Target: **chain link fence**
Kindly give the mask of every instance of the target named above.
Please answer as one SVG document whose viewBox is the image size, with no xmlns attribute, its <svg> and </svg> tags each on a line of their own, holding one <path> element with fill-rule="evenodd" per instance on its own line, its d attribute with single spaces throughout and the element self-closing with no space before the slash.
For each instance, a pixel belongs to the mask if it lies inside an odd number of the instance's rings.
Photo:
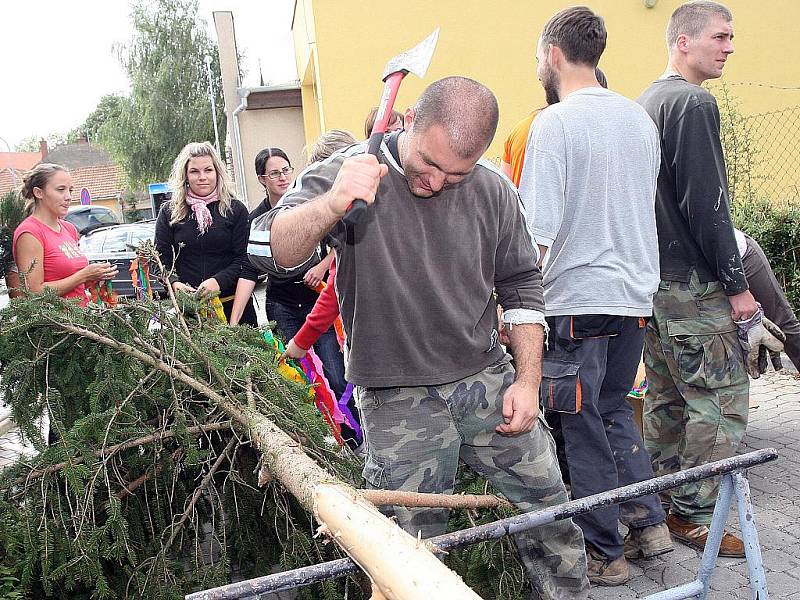
<svg viewBox="0 0 800 600">
<path fill-rule="evenodd" d="M 749 177 L 750 197 L 763 198 L 783 203 L 800 201 L 800 105 L 769 112 L 744 117 L 744 124 L 752 139 L 753 155 L 750 166 L 751 170 Z"/>
</svg>

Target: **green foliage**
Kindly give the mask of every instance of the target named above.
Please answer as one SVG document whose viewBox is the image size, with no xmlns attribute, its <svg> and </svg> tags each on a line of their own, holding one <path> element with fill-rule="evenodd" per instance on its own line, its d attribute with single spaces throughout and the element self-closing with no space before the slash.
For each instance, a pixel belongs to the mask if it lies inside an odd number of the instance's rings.
<svg viewBox="0 0 800 600">
<path fill-rule="evenodd" d="M 722 145 L 725 155 L 734 225 L 755 239 L 764 251 L 776 276 L 796 312 L 800 309 L 800 265 L 797 260 L 800 249 L 800 207 L 789 198 L 765 198 L 756 194 L 761 178 L 756 172 L 759 161 L 769 160 L 769 156 L 763 156 L 754 142 L 754 134 L 751 123 L 741 111 L 740 103 L 724 82 L 713 88 L 720 109 Z"/>
<path fill-rule="evenodd" d="M 19 224 L 25 217 L 24 210 L 25 202 L 16 191 L 9 191 L 0 198 L 0 276 L 4 275 L 7 269 L 13 260 L 12 248 L 13 236 L 13 232 Z"/>
<path fill-rule="evenodd" d="M 55 132 L 45 136 L 37 135 L 32 135 L 22 139 L 15 147 L 17 152 L 40 152 L 40 141 L 43 137 L 47 141 L 49 149 L 68 143 L 69 139 L 68 135 L 63 133 Z"/>
<path fill-rule="evenodd" d="M 800 314 L 800 261 L 800 205 L 789 202 L 778 204 L 771 200 L 762 198 L 746 202 L 736 201 L 733 206 L 733 219 L 737 227 L 744 231 L 758 242 L 767 257 L 774 272 L 795 312 Z"/>
<path fill-rule="evenodd" d="M 162 360 L 244 407 L 253 396 L 257 410 L 304 444 L 304 450 L 329 471 L 360 488 L 360 465 L 327 442 L 328 430 L 316 408 L 302 400 L 306 390 L 290 384 L 277 374 L 274 352 L 266 346 L 259 331 L 248 327 L 229 328 L 213 320 L 186 317 L 190 335 L 183 334 L 177 317 L 158 303 L 122 301 L 116 308 L 79 307 L 49 292 L 13 300 L 0 314 L 0 398 L 12 408 L 13 417 L 40 454 L 0 472 L 0 590 L 36 598 L 105 599 L 136 597 L 177 600 L 188 591 L 224 585 L 233 577 L 249 578 L 341 557 L 336 545 L 312 537 L 317 525 L 277 480 L 258 487 L 259 455 L 244 439 L 238 440 L 230 429 L 192 435 L 190 427 L 227 422 L 227 416 L 179 378 L 151 367 L 131 352 L 131 348 Z M 528 589 L 514 546 L 508 538 L 450 552 L 446 561 L 484 598 L 519 600 Z M 301 600 L 366 598 L 355 579 L 343 579 L 297 589 Z M 454 529 L 490 522 L 512 514 L 509 510 L 451 511 L 450 527 Z M 458 475 L 457 492 L 485 494 L 487 483 L 465 467 Z M 197 489 L 230 442 L 234 447 L 201 494 Z M 36 423 L 47 411 L 52 431 L 49 445 Z M 175 432 L 173 437 L 135 444 L 130 442 L 161 431 Z M 200 307 L 193 297 L 181 296 L 186 314 L 195 315 Z M 91 336 L 113 340 L 126 346 L 108 347 Z M 108 454 L 118 444 L 127 444 L 120 451 Z"/>
<path fill-rule="evenodd" d="M 195 435 L 188 428 L 228 420 L 201 395 L 175 377 L 150 367 L 128 351 L 110 348 L 64 328 L 76 327 L 181 364 L 180 370 L 246 406 L 249 381 L 253 381 L 257 410 L 303 442 L 319 463 L 346 480 L 355 481 L 357 466 L 324 440 L 328 431 L 316 408 L 301 400 L 298 391 L 276 373 L 274 352 L 267 348 L 257 330 L 248 327 L 230 328 L 216 322 L 189 318 L 191 337 L 181 335 L 176 318 L 155 303 L 122 303 L 116 308 L 80 308 L 49 292 L 12 301 L 0 314 L 0 392 L 24 434 L 41 453 L 0 473 L 0 565 L 28 596 L 58 598 L 182 598 L 186 591 L 226 584 L 233 570 L 241 577 L 254 577 L 269 572 L 291 550 L 296 566 L 341 557 L 335 546 L 313 539 L 311 518 L 277 482 L 257 487 L 258 456 L 245 440 L 234 439 L 234 448 L 193 505 L 191 498 L 234 434 L 228 429 Z M 164 430 L 175 431 L 174 437 L 126 447 L 113 455 L 97 456 L 96 451 Z M 34 423 L 48 411 L 53 439 L 49 446 Z M 320 588 L 311 586 L 300 597 L 318 599 Z M 42 477 L 36 470 L 61 465 Z M 162 325 L 153 330 L 152 316 Z M 225 374 L 222 383 L 212 372 Z M 344 582 L 334 584 L 341 593 Z"/>
<path fill-rule="evenodd" d="M 115 127 L 120 118 L 125 100 L 122 96 L 114 94 L 110 94 L 102 97 L 93 111 L 87 117 L 82 124 L 69 132 L 68 138 L 72 143 L 83 137 L 92 142 L 98 142 L 102 143 L 104 137 L 103 132 L 106 125 L 111 128 Z"/>
<path fill-rule="evenodd" d="M 194 141 L 214 140 L 214 134 L 204 56 L 210 56 L 213 82 L 217 105 L 223 106 L 221 76 L 216 45 L 200 22 L 196 0 L 138 0 L 133 6 L 131 15 L 135 32 L 132 41 L 120 48 L 120 58 L 129 75 L 131 86 L 130 96 L 119 99 L 114 115 L 100 128 L 101 139 L 125 170 L 134 187 L 167 178 L 173 161 L 185 144 Z M 224 111 L 218 111 L 220 135 L 224 140 Z"/>
</svg>

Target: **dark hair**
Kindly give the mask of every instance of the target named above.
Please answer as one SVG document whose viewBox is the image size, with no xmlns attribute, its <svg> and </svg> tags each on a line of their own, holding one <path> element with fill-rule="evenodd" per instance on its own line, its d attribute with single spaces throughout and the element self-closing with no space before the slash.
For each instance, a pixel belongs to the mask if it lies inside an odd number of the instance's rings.
<svg viewBox="0 0 800 600">
<path fill-rule="evenodd" d="M 499 115 L 497 100 L 492 92 L 485 86 L 474 80 L 463 77 L 454 76 L 444 78 L 430 84 L 422 93 L 415 106 L 415 116 L 411 128 L 414 132 L 422 133 L 434 124 L 443 127 L 449 139 L 451 148 L 460 158 L 471 158 L 484 152 L 488 147 L 496 132 Z"/>
<path fill-rule="evenodd" d="M 608 89 L 608 84 L 607 79 L 603 71 L 599 67 L 595 67 L 595 76 L 598 82 L 603 88 Z"/>
<path fill-rule="evenodd" d="M 255 167 L 256 175 L 259 176 L 265 175 L 265 166 L 268 159 L 274 156 L 280 157 L 287 161 L 291 167 L 291 162 L 285 152 L 279 148 L 269 147 L 261 150 L 257 155 L 255 159 Z"/>
<path fill-rule="evenodd" d="M 675 44 L 679 35 L 684 34 L 695 40 L 707 25 L 712 15 L 717 15 L 728 22 L 732 21 L 732 15 L 729 9 L 725 6 L 716 2 L 705 0 L 696 0 L 679 6 L 672 14 L 667 28 L 666 35 L 667 46 L 671 49 Z"/>
<path fill-rule="evenodd" d="M 365 136 L 367 138 L 371 135 L 377 115 L 379 107 L 374 107 L 369 113 L 365 122 Z M 387 123 L 387 125 L 399 120 L 402 124 L 403 120 L 403 114 L 393 109 Z"/>
<path fill-rule="evenodd" d="M 560 48 L 568 62 L 596 67 L 605 48 L 607 39 L 607 33 L 603 18 L 596 14 L 586 6 L 577 6 L 562 10 L 552 17 L 545 26 L 540 40 L 543 45 L 552 44 Z"/>
</svg>

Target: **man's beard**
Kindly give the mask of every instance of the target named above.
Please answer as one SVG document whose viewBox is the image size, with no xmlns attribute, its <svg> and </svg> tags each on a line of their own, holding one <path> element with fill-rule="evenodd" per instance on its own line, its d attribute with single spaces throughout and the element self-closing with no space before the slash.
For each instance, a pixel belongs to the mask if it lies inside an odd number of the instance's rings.
<svg viewBox="0 0 800 600">
<path fill-rule="evenodd" d="M 558 93 L 558 82 L 555 73 L 549 68 L 547 68 L 541 82 L 544 89 L 548 106 L 559 102 L 560 100 Z"/>
</svg>

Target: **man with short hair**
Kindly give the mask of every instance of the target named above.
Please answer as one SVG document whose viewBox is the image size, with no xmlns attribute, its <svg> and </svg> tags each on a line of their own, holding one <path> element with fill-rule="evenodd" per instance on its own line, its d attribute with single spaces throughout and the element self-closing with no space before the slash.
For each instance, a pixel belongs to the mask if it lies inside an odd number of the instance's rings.
<svg viewBox="0 0 800 600">
<path fill-rule="evenodd" d="M 250 252 L 257 267 L 285 275 L 302 266 L 320 239 L 329 234 L 336 240 L 337 288 L 348 349 L 347 379 L 356 384 L 367 448 L 364 476 L 371 487 L 451 494 L 460 458 L 494 484 L 499 491 L 524 511 L 560 504 L 567 499 L 555 459 L 551 437 L 539 417 L 538 396 L 544 327 L 541 274 L 515 189 L 491 164 L 481 159 L 495 133 L 498 117 L 497 99 L 485 86 L 464 77 L 449 77 L 430 84 L 405 116 L 405 130 L 386 135 L 377 158 L 364 153 L 367 144 L 356 145 L 304 170 L 278 207 L 252 224 Z M 572 521 L 564 519 L 514 536 L 537 598 L 587 598 L 588 584 L 582 535 Z M 445 532 L 448 511 L 397 508 L 388 510 L 408 532 L 428 537 Z M 516 367 L 498 342 L 495 293 L 503 305 Z M 364 199 L 369 206 L 362 221 L 354 225 L 341 221 L 354 199 Z"/>
<path fill-rule="evenodd" d="M 607 42 L 603 19 L 584 6 L 559 11 L 546 25 L 537 47 L 538 75 L 551 105 L 533 121 L 519 190 L 529 224 L 544 259 L 543 280 L 547 320 L 550 329 L 549 348 L 544 352 L 541 397 L 548 418 L 560 423 L 574 498 L 580 498 L 654 477 L 627 395 L 633 384 L 642 353 L 645 323 L 652 313 L 652 299 L 658 283 L 658 260 L 654 208 L 656 182 L 660 163 L 657 130 L 645 111 L 639 105 L 601 86 L 594 71 Z M 576 518 L 587 543 L 589 581 L 599 585 L 621 585 L 630 578 L 628 558 L 648 558 L 673 550 L 659 497 L 650 495 L 618 505 L 607 506 Z M 631 532 L 624 542 L 618 530 L 621 519 Z"/>
<path fill-rule="evenodd" d="M 730 217 L 726 171 L 720 139 L 720 116 L 714 96 L 700 86 L 703 81 L 720 77 L 727 58 L 734 51 L 731 11 L 714 1 L 689 2 L 675 9 L 667 28 L 668 64 L 665 74 L 644 91 L 638 100 L 658 126 L 662 153 L 656 201 L 661 280 L 654 301 L 654 316 L 648 324 L 645 341 L 645 361 L 649 386 L 643 416 L 646 446 L 659 475 L 733 456 L 743 436 L 748 418 L 749 382 L 734 322 L 752 317 L 758 310 L 747 284 Z M 704 548 L 718 491 L 718 481 L 707 479 L 670 491 L 668 525 L 673 535 L 685 543 Z M 726 532 L 719 551 L 722 556 L 744 557 L 742 540 Z"/>
</svg>

